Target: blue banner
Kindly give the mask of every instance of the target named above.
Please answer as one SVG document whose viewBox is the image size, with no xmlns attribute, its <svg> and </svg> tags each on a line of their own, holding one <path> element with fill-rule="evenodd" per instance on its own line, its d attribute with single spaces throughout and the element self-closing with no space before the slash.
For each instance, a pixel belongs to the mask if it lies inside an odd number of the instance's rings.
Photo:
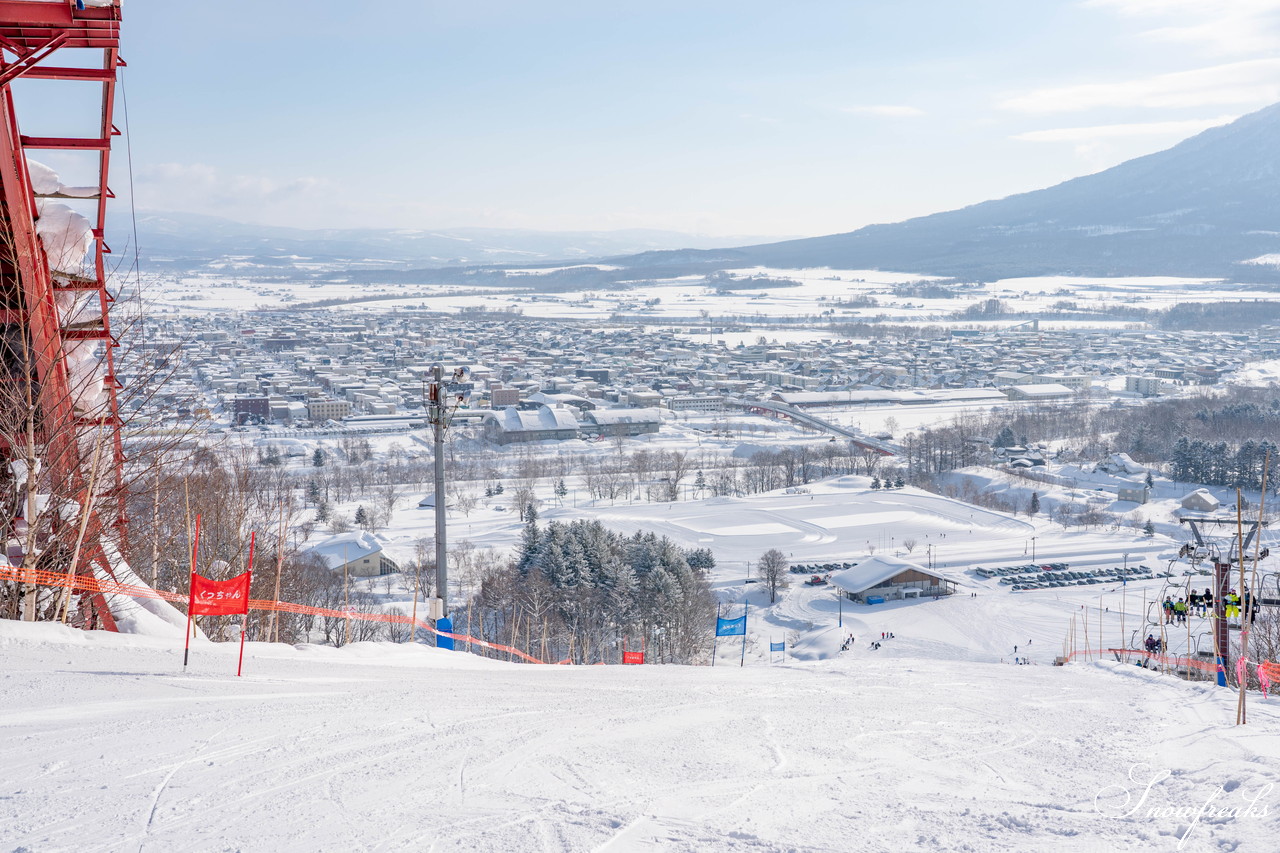
<svg viewBox="0 0 1280 853">
<path fill-rule="evenodd" d="M 746 630 L 746 614 L 735 619 L 731 619 L 717 618 L 716 636 L 745 636 Z"/>
<path fill-rule="evenodd" d="M 772 643 L 771 641 L 770 648 L 770 652 L 778 652 L 785 651 L 785 640 L 784 642 Z"/>
</svg>

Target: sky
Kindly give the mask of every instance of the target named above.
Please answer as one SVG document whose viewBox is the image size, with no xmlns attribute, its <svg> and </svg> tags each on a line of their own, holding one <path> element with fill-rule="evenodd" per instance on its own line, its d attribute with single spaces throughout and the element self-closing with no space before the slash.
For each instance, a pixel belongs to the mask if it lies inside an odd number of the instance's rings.
<svg viewBox="0 0 1280 853">
<path fill-rule="evenodd" d="M 375 4 L 315 0 L 305 4 L 235 0 L 213 3 L 126 2 L 121 52 L 128 63 L 115 123 L 127 132 L 114 158 L 112 186 L 127 204 L 130 183 L 140 209 L 191 211 L 268 225 L 444 229 L 468 226 L 549 230 L 663 229 L 710 235 L 813 236 L 917 216 L 1043 187 L 1167 147 L 1204 129 L 1280 100 L 1280 0 L 914 0 L 609 2 L 484 0 Z M 77 83 L 20 82 L 19 120 L 30 135 L 70 132 L 96 115 L 92 99 L 62 94 Z M 74 184 L 74 153 L 44 157 Z"/>
</svg>

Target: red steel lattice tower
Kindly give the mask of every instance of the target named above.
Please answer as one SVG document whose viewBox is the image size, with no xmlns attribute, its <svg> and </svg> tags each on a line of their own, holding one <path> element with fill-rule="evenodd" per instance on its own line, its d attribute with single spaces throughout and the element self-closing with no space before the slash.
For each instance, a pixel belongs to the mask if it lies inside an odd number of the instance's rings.
<svg viewBox="0 0 1280 853">
<path fill-rule="evenodd" d="M 120 0 L 0 0 L 0 332 L 5 360 L 2 380 L 9 390 L 2 405 L 12 406 L 26 394 L 32 433 L 39 433 L 41 490 L 73 495 L 77 505 L 93 507 L 82 535 L 61 537 L 60 563 L 41 566 L 84 574 L 113 573 L 102 538 L 124 523 L 123 463 L 114 351 L 118 344 L 112 335 L 109 312 L 114 298 L 107 288 L 105 225 L 112 137 L 120 134 L 113 123 L 117 68 L 126 64 L 119 58 Z M 22 135 L 11 86 L 26 80 L 62 81 L 67 86 L 100 88 L 101 115 L 90 116 L 97 131 L 86 137 Z M 48 199 L 72 199 L 91 206 L 92 261 L 77 270 L 51 269 L 51 248 L 41 242 L 41 217 L 51 215 Z M 74 152 L 96 164 L 96 180 L 91 186 L 36 191 L 26 154 L 42 150 Z M 100 595 L 82 596 L 78 609 L 83 627 L 116 628 L 109 607 Z M 86 347 L 101 348 L 94 358 L 96 389 L 90 406 L 77 390 L 76 355 Z M 8 463 L 27 451 L 8 435 L 0 443 L 0 461 Z M 83 545 L 71 557 L 64 543 L 74 538 Z M 27 559 L 10 548 L 9 561 Z M 50 523 L 66 527 L 73 523 L 59 518 Z"/>
</svg>

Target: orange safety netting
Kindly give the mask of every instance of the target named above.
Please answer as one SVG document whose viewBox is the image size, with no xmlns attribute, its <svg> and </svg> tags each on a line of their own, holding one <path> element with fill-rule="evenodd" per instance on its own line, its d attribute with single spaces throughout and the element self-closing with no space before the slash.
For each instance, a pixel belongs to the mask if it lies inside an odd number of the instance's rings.
<svg viewBox="0 0 1280 853">
<path fill-rule="evenodd" d="M 147 586 L 125 584 L 110 580 L 86 576 L 9 566 L 0 566 L 0 579 L 83 592 L 162 600 L 177 604 L 186 604 L 188 596 L 182 594 L 157 590 Z M 511 646 L 487 642 L 467 635 L 440 631 L 427 622 L 398 614 L 368 613 L 317 607 L 288 602 L 250 599 L 249 610 L 274 611 L 388 623 L 410 624 L 434 634 L 468 644 L 511 654 L 531 663 L 541 664 L 545 662 Z"/>
<path fill-rule="evenodd" d="M 1080 650 L 1066 656 L 1069 661 L 1081 657 L 1094 658 L 1115 657 L 1127 662 L 1129 657 L 1143 658 L 1154 663 L 1172 667 L 1185 667 L 1209 673 L 1216 673 L 1218 668 L 1216 664 L 1192 658 L 1166 655 L 1133 649 L 1105 649 L 1101 650 Z"/>
</svg>

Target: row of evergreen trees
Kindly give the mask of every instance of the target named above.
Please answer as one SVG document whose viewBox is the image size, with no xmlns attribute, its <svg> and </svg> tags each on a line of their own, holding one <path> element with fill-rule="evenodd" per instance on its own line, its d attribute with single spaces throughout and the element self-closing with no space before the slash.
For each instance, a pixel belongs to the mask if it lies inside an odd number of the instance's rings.
<svg viewBox="0 0 1280 853">
<path fill-rule="evenodd" d="M 569 659 L 577 663 L 619 663 L 624 641 L 630 650 L 646 649 L 649 661 L 688 664 L 698 662 L 711 645 L 715 618 L 715 600 L 705 574 L 715 563 L 709 549 L 684 549 L 648 531 L 625 537 L 606 528 L 599 521 L 552 522 L 541 528 L 534 520 L 525 525 L 516 557 L 509 567 L 484 579 L 474 604 L 479 608 L 471 614 L 472 628 L 483 631 L 488 639 L 513 645 L 545 660 Z"/>
<path fill-rule="evenodd" d="M 1225 441 L 1211 442 L 1182 436 L 1175 442 L 1170 463 L 1170 475 L 1175 481 L 1223 486 L 1238 486 L 1245 489 L 1261 489 L 1265 458 L 1269 452 L 1272 462 L 1272 471 L 1268 474 L 1269 488 L 1280 486 L 1275 467 L 1278 461 L 1276 444 L 1270 440 L 1258 441 L 1248 440 L 1233 449 Z"/>
</svg>

